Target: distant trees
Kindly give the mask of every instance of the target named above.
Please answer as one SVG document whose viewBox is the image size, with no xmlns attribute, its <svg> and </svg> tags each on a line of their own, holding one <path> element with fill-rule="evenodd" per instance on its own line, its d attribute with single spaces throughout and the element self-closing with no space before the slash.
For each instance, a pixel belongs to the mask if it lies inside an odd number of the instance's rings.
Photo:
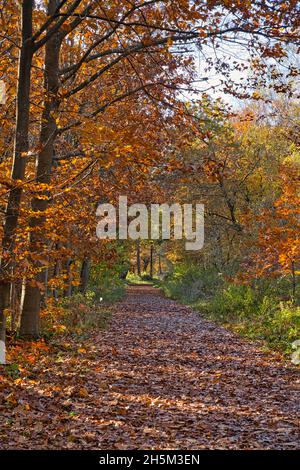
<svg viewBox="0 0 300 470">
<path fill-rule="evenodd" d="M 280 102 L 275 100 L 272 107 L 263 116 L 255 104 L 249 106 L 243 111 L 231 115 L 223 107 L 211 102 L 206 109 L 207 124 L 205 129 L 201 126 L 199 137 L 181 157 L 182 174 L 177 181 L 177 193 L 191 200 L 204 201 L 206 210 L 206 237 L 204 249 L 198 255 L 199 262 L 207 266 L 213 266 L 220 271 L 249 281 L 257 277 L 290 275 L 292 286 L 292 297 L 295 297 L 296 280 L 299 273 L 300 255 L 299 232 L 299 181 L 300 175 L 299 144 L 293 137 L 295 128 L 299 122 L 299 109 L 292 100 L 289 104 L 288 119 L 282 114 Z M 182 250 L 181 255 L 190 256 Z M 203 112 L 207 103 L 200 108 Z"/>
<path fill-rule="evenodd" d="M 19 331 L 26 339 L 40 336 L 40 309 L 50 293 L 71 293 L 71 287 L 80 284 L 80 270 L 88 255 L 90 262 L 111 261 L 118 257 L 118 251 L 95 239 L 95 207 L 100 197 L 115 202 L 117 193 L 123 193 L 133 200 L 150 187 L 154 171 L 163 173 L 163 163 L 176 173 L 175 159 L 170 159 L 195 132 L 199 136 L 198 121 L 179 94 L 201 92 L 200 84 L 207 84 L 207 77 L 196 77 L 192 53 L 196 47 L 207 66 L 206 75 L 216 71 L 224 76 L 223 85 L 226 91 L 243 97 L 251 96 L 267 70 L 274 70 L 270 60 L 285 61 L 287 44 L 296 44 L 299 39 L 297 2 L 286 1 L 274 6 L 267 2 L 213 1 L 192 3 L 182 0 L 162 2 L 158 0 L 103 2 L 88 0 L 61 0 L 9 2 L 1 0 L 0 77 L 7 85 L 7 101 L 1 106 L 0 165 L 1 198 L 0 341 L 5 342 L 6 320 L 22 299 Z M 235 191 L 233 181 L 228 184 L 227 171 L 238 171 L 238 164 L 231 161 L 235 169 L 224 166 L 224 156 L 215 161 L 211 152 L 202 158 L 201 172 L 212 173 L 218 191 L 227 207 L 224 217 L 229 218 L 234 230 L 239 228 L 237 208 L 246 183 L 241 173 L 238 177 L 239 187 Z M 210 47 L 216 52 L 222 44 L 233 44 L 249 49 L 253 70 L 251 80 L 238 87 L 231 78 L 232 71 L 245 65 L 217 54 L 213 58 L 208 51 Z M 225 144 L 229 130 L 223 128 L 218 138 Z M 203 126 L 202 131 L 205 145 L 211 131 Z M 287 67 L 292 78 L 296 75 L 295 65 Z M 276 86 L 284 90 L 284 82 L 279 75 Z M 81 280 L 81 288 L 85 290 L 84 275 Z M 183 140 L 181 131 L 187 134 Z M 21 284 L 24 292 L 20 297 Z M 17 294 L 18 302 L 12 300 Z"/>
</svg>

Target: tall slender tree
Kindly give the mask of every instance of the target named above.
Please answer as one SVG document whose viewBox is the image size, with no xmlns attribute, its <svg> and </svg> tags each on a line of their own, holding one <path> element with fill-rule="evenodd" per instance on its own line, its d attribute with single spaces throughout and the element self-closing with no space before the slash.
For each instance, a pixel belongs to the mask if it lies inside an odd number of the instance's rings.
<svg viewBox="0 0 300 470">
<path fill-rule="evenodd" d="M 0 362 L 5 363 L 5 343 L 6 325 L 5 312 L 9 305 L 10 287 L 10 279 L 12 264 L 10 255 L 14 248 L 16 228 L 18 223 L 20 202 L 22 194 L 22 188 L 16 181 L 25 179 L 26 155 L 28 151 L 29 143 L 28 137 L 29 129 L 30 89 L 31 69 L 33 53 L 32 28 L 32 24 L 34 0 L 27 0 L 22 2 L 21 9 L 21 44 L 19 58 L 18 81 L 17 88 L 16 111 L 16 124 L 12 172 L 11 177 L 16 183 L 9 192 L 8 201 L 5 213 L 5 218 L 3 232 L 1 263 L 0 268 L 1 272 L 0 287 Z"/>
</svg>

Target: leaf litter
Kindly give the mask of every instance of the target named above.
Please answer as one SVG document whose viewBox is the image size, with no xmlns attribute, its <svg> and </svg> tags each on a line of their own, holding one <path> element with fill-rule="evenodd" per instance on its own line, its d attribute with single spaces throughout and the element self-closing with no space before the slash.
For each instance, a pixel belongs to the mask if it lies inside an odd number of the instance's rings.
<svg viewBox="0 0 300 470">
<path fill-rule="evenodd" d="M 18 377 L 2 367 L 0 379 L 0 449 L 179 449 L 184 450 L 207 449 L 300 449 L 299 369 L 285 362 L 280 353 L 265 352 L 259 344 L 250 342 L 201 317 L 191 309 L 166 298 L 157 290 L 149 286 L 129 287 L 126 299 L 117 305 L 107 330 L 93 331 L 85 338 L 65 337 L 48 346 L 42 344 L 35 356 L 37 360 L 18 365 Z M 32 345 L 28 345 L 26 354 L 32 356 Z"/>
</svg>

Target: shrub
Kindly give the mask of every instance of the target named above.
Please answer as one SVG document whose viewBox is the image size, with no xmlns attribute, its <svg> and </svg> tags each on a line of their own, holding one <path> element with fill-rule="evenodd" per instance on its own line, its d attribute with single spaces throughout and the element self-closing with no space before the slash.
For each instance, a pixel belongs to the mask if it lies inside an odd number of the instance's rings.
<svg viewBox="0 0 300 470">
<path fill-rule="evenodd" d="M 247 317 L 252 312 L 256 310 L 256 301 L 254 291 L 248 286 L 232 284 L 217 292 L 210 305 L 210 309 L 217 318 L 229 320 L 229 319 L 234 320 Z"/>
<path fill-rule="evenodd" d="M 256 279 L 251 285 L 240 285 L 228 282 L 214 269 L 205 270 L 197 265 L 182 265 L 176 269 L 172 275 L 164 282 L 160 284 L 167 295 L 184 303 L 191 304 L 203 314 L 245 336 L 255 339 L 263 340 L 270 347 L 290 353 L 292 349 L 291 343 L 300 338 L 300 307 L 290 301 L 282 301 L 289 297 L 285 294 L 289 288 L 289 280 L 284 278 L 276 279 Z"/>
<path fill-rule="evenodd" d="M 219 273 L 215 269 L 207 270 L 202 269 L 195 265 L 186 265 L 184 264 L 177 267 L 172 274 L 167 278 L 163 284 L 163 288 L 168 296 L 189 303 L 195 302 L 204 296 L 210 296 L 222 285 L 223 281 Z"/>
<path fill-rule="evenodd" d="M 103 329 L 110 317 L 110 312 L 107 306 L 105 306 L 98 302 L 94 293 L 89 292 L 85 294 L 78 293 L 69 298 L 65 298 L 57 302 L 53 298 L 47 308 L 42 313 L 42 330 L 44 335 L 49 337 L 55 334 L 75 333 L 80 334 L 87 330 L 98 328 Z"/>
<path fill-rule="evenodd" d="M 120 278 L 120 273 L 124 270 L 124 266 L 121 264 L 117 264 L 112 267 L 108 267 L 106 263 L 101 263 L 97 265 L 92 267 L 90 276 L 89 287 L 88 291 L 90 292 L 90 295 L 94 294 L 96 299 L 101 299 L 105 303 L 113 303 L 120 300 L 124 296 L 125 292 L 125 281 Z"/>
</svg>

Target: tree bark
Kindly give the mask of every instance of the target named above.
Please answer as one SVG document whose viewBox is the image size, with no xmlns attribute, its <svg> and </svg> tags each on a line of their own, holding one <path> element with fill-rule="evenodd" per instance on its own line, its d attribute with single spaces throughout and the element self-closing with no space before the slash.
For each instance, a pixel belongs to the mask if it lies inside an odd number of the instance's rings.
<svg viewBox="0 0 300 470">
<path fill-rule="evenodd" d="M 53 277 L 55 278 L 59 275 L 60 271 L 60 262 L 58 261 L 56 261 L 53 270 Z M 54 299 L 58 300 L 58 291 L 57 287 L 54 287 L 52 290 L 52 295 Z M 58 243 L 56 247 L 57 249 L 59 248 Z"/>
<path fill-rule="evenodd" d="M 23 180 L 25 176 L 25 171 L 27 160 L 26 156 L 29 146 L 28 136 L 29 130 L 30 94 L 31 70 L 33 52 L 32 31 L 32 19 L 34 0 L 27 0 L 22 2 L 21 21 L 21 47 L 19 57 L 16 108 L 16 123 L 13 162 L 11 176 L 13 180 Z M 9 307 L 10 287 L 11 257 L 15 244 L 15 238 L 18 222 L 22 191 L 22 187 L 13 187 L 9 194 L 4 219 L 2 246 L 2 254 L 0 262 L 0 270 L 1 274 L 0 285 L 0 329 L 1 355 L 0 362 L 5 362 L 5 358 L 3 354 L 3 349 L 5 352 L 5 336 L 6 332 L 5 309 Z"/>
<path fill-rule="evenodd" d="M 86 293 L 88 285 L 89 276 L 90 266 L 90 261 L 88 257 L 85 257 L 82 263 L 81 271 L 80 276 L 80 290 L 82 293 Z"/>
<path fill-rule="evenodd" d="M 145 256 L 142 258 L 143 264 L 143 271 L 146 272 L 150 262 L 150 256 Z"/>
<path fill-rule="evenodd" d="M 137 268 L 137 272 L 138 276 L 141 276 L 141 263 L 140 246 L 140 242 L 141 241 L 137 240 L 136 245 L 136 258 Z"/>
<path fill-rule="evenodd" d="M 162 264 L 161 259 L 161 255 L 159 252 L 158 259 L 158 263 L 159 275 L 162 275 Z"/>
<path fill-rule="evenodd" d="M 38 156 L 36 178 L 37 183 L 41 183 L 49 185 L 51 181 L 51 171 L 54 152 L 54 145 L 57 129 L 55 115 L 59 107 L 58 93 L 59 85 L 59 62 L 60 50 L 62 39 L 60 32 L 56 32 L 50 38 L 46 44 L 45 51 L 45 68 L 44 77 L 45 101 L 41 119 L 40 144 L 41 150 Z M 22 309 L 20 331 L 20 336 L 29 339 L 34 339 L 40 337 L 40 310 L 42 293 L 41 292 L 41 286 L 45 281 L 45 267 L 38 265 L 40 272 L 36 277 L 35 282 L 26 284 Z M 36 217 L 32 217 L 30 223 L 31 228 L 30 241 L 31 250 L 40 254 L 47 246 L 43 231 L 36 231 L 35 228 L 43 226 L 45 219 L 45 215 L 40 215 L 48 209 L 49 200 L 36 197 L 32 200 L 32 210 L 39 213 Z M 58 7 L 59 0 L 50 0 L 48 6 L 48 16 L 53 15 Z"/>
<path fill-rule="evenodd" d="M 72 281 L 71 266 L 73 262 L 73 260 L 72 259 L 68 259 L 66 263 L 67 284 L 66 288 L 64 291 L 64 296 L 69 298 L 70 297 L 72 296 Z"/>
<path fill-rule="evenodd" d="M 150 246 L 150 278 L 153 279 L 153 260 L 154 248 L 152 244 Z"/>
</svg>

